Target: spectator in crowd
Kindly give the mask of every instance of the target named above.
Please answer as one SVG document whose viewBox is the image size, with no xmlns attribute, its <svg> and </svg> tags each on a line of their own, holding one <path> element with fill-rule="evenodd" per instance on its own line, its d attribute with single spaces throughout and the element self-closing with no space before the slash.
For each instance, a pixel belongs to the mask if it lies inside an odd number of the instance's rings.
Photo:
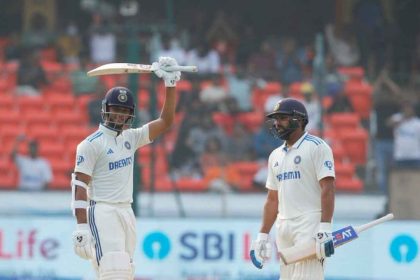
<svg viewBox="0 0 420 280">
<path fill-rule="evenodd" d="M 253 110 L 252 97 L 252 91 L 253 83 L 246 74 L 244 66 L 240 65 L 237 65 L 237 70 L 235 74 L 234 74 L 229 71 L 226 72 L 225 75 L 228 87 L 228 93 L 229 97 L 234 98 L 237 104 L 240 111 L 244 112 L 248 112 Z"/>
<path fill-rule="evenodd" d="M 30 24 L 28 26 L 28 30 L 24 31 L 21 37 L 21 46 L 26 49 L 41 49 L 50 46 L 54 40 L 54 34 L 49 29 L 47 25 L 47 20 L 44 15 L 42 15 L 39 13 L 35 13 L 30 20 Z"/>
<path fill-rule="evenodd" d="M 206 143 L 207 143 L 208 139 L 213 138 L 217 138 L 223 146 L 226 142 L 226 135 L 223 129 L 216 125 L 212 118 L 212 114 L 207 113 L 203 115 L 201 119 L 197 122 L 199 123 L 191 129 L 187 141 L 188 145 L 198 156 L 204 152 Z M 221 148 L 225 151 L 225 146 Z"/>
<path fill-rule="evenodd" d="M 235 31 L 230 22 L 225 12 L 221 10 L 217 11 L 213 21 L 210 26 L 210 27 L 206 34 L 206 37 L 209 44 L 215 48 L 219 55 L 221 63 L 221 65 L 227 66 L 231 66 L 234 62 L 234 52 L 237 46 L 238 36 Z"/>
<path fill-rule="evenodd" d="M 403 168 L 420 168 L 420 119 L 415 114 L 414 108 L 410 101 L 404 101 L 401 107 L 401 112 L 392 115 L 387 123 L 393 127 L 394 135 L 394 162 L 396 167 Z"/>
<path fill-rule="evenodd" d="M 356 65 L 359 61 L 360 57 L 360 53 L 357 45 L 355 37 L 349 26 L 343 25 L 338 25 L 328 24 L 325 28 L 325 33 L 327 40 L 329 49 L 332 55 L 339 66 L 352 66 Z"/>
<path fill-rule="evenodd" d="M 192 93 L 188 99 L 188 107 L 185 107 L 185 115 L 178 131 L 174 149 L 170 157 L 171 175 L 176 179 L 180 177 L 188 176 L 197 178 L 201 178 L 202 172 L 199 160 L 199 156 L 188 141 L 190 136 L 190 131 L 194 128 L 200 125 L 200 121 L 203 117 L 203 115 L 208 113 L 197 95 Z M 198 80 L 192 84 L 199 85 Z M 187 93 L 183 94 L 187 96 Z"/>
<path fill-rule="evenodd" d="M 232 168 L 227 168 L 230 161 L 229 157 L 223 151 L 222 145 L 219 139 L 211 137 L 207 139 L 205 144 L 205 148 L 200 158 L 200 162 L 204 173 L 204 179 L 207 183 L 210 190 L 220 192 L 229 192 L 238 187 L 239 182 L 239 178 L 238 174 L 236 170 Z"/>
<path fill-rule="evenodd" d="M 38 52 L 34 52 L 29 50 L 25 50 L 19 65 L 17 73 L 17 89 L 16 91 L 18 95 L 40 96 L 41 92 L 40 93 L 41 87 L 46 86 L 48 82 L 46 73 L 40 61 L 40 57 Z"/>
<path fill-rule="evenodd" d="M 290 83 L 301 81 L 302 77 L 302 70 L 303 62 L 304 58 L 299 56 L 295 39 L 291 38 L 284 38 L 281 43 L 281 47 L 277 53 L 276 62 L 278 70 L 279 69 L 281 80 L 283 83 L 292 84 Z"/>
<path fill-rule="evenodd" d="M 307 110 L 309 121 L 306 127 L 306 129 L 308 132 L 313 134 L 319 131 L 320 127 L 321 115 L 321 105 L 314 89 L 311 83 L 306 82 L 301 85 L 301 92 L 303 93 L 304 99 L 302 102 Z"/>
<path fill-rule="evenodd" d="M 260 130 L 254 135 L 253 140 L 253 146 L 257 160 L 264 161 L 265 161 L 273 150 L 283 144 L 283 140 L 273 137 L 272 133 L 270 132 L 270 128 L 266 125 L 265 125 L 260 128 Z M 265 115 L 269 113 L 269 111 L 266 111 Z"/>
<path fill-rule="evenodd" d="M 236 52 L 236 63 L 240 65 L 246 65 L 248 62 L 253 53 L 257 52 L 259 47 L 259 41 L 257 37 L 256 32 L 253 26 L 251 25 L 245 25 L 244 28 L 243 34 L 239 37 L 239 41 L 238 46 Z"/>
<path fill-rule="evenodd" d="M 212 49 L 207 43 L 201 41 L 196 44 L 196 47 L 187 52 L 187 65 L 196 65 L 199 70 L 201 75 L 206 75 L 218 73 L 221 71 L 220 57 L 216 50 Z"/>
<path fill-rule="evenodd" d="M 187 57 L 186 56 L 186 52 L 180 45 L 179 41 L 175 38 L 169 35 L 164 35 L 166 36 L 162 36 L 162 48 L 157 52 L 157 56 L 160 57 L 162 56 L 167 57 L 172 57 L 176 59 L 180 66 L 181 65 L 185 65 Z"/>
<path fill-rule="evenodd" d="M 214 74 L 211 80 L 209 85 L 205 86 L 200 93 L 200 99 L 205 105 L 213 111 L 222 111 L 225 107 L 226 100 L 228 99 L 228 92 L 226 88 L 223 84 L 223 79 L 222 75 L 218 74 Z"/>
<path fill-rule="evenodd" d="M 117 53 L 117 40 L 116 36 L 108 24 L 104 22 L 98 17 L 94 17 L 95 21 L 93 26 L 91 29 L 89 37 L 90 55 L 92 63 L 101 64 L 115 62 Z"/>
<path fill-rule="evenodd" d="M 259 51 L 252 54 L 248 62 L 248 69 L 249 73 L 253 73 L 258 76 L 254 78 L 261 78 L 267 80 L 276 80 L 278 77 L 277 73 L 276 60 L 275 52 L 272 46 L 268 40 L 266 40 L 261 43 Z"/>
<path fill-rule="evenodd" d="M 93 98 L 87 103 L 87 107 L 89 119 L 89 124 L 91 127 L 95 127 L 99 124 L 97 123 L 102 123 L 102 117 L 101 112 L 102 108 L 103 94 L 105 88 L 102 84 L 97 84 L 95 91 L 91 94 L 93 94 Z"/>
<path fill-rule="evenodd" d="M 49 183 L 52 181 L 53 177 L 52 171 L 48 160 L 43 158 L 38 155 L 38 142 L 35 140 L 29 140 L 28 145 L 29 156 L 23 155 L 18 153 L 18 147 L 21 142 L 28 140 L 24 135 L 21 135 L 16 138 L 15 144 L 12 150 L 12 159 L 15 163 L 19 171 L 19 189 L 27 191 L 38 191 L 46 189 Z"/>
<path fill-rule="evenodd" d="M 99 85 L 100 81 L 97 76 L 90 77 L 85 74 L 90 70 L 89 67 L 90 62 L 88 56 L 82 56 L 80 62 L 79 68 L 74 70 L 70 74 L 70 78 L 74 95 L 78 96 L 86 94 L 90 94 L 94 93 Z"/>
<path fill-rule="evenodd" d="M 328 94 L 333 98 L 331 106 L 328 108 L 327 113 L 331 114 L 332 113 L 350 112 L 354 112 L 353 106 L 352 105 L 349 99 L 346 94 L 342 85 L 337 83 L 338 84 L 332 84 L 327 90 Z"/>
<path fill-rule="evenodd" d="M 251 135 L 247 130 L 243 124 L 236 122 L 233 127 L 232 133 L 227 138 L 226 152 L 231 161 L 251 161 L 255 159 L 255 154 L 253 150 L 253 144 L 252 140 Z"/>
<path fill-rule="evenodd" d="M 375 126 L 374 130 L 375 138 L 374 144 L 376 169 L 376 181 L 380 190 L 384 193 L 388 193 L 388 176 L 393 160 L 394 143 L 393 134 L 393 130 L 391 126 L 387 124 L 387 120 L 396 112 L 399 110 L 398 100 L 401 96 L 401 91 L 397 84 L 394 83 L 390 78 L 387 71 L 384 69 L 378 77 L 373 86 L 373 108 L 375 115 Z"/>
<path fill-rule="evenodd" d="M 61 59 L 64 63 L 79 65 L 79 56 L 82 50 L 82 40 L 80 36 L 79 31 L 75 23 L 71 22 L 65 27 L 65 29 L 57 39 L 57 47 L 59 55 Z"/>
</svg>

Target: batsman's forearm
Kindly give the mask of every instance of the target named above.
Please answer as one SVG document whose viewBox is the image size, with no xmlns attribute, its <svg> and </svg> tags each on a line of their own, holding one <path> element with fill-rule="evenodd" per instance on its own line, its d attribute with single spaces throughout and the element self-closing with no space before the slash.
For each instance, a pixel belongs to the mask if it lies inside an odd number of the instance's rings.
<svg viewBox="0 0 420 280">
<path fill-rule="evenodd" d="M 75 209 L 75 214 L 77 221 L 78 224 L 83 223 L 87 223 L 87 209 L 83 209 L 77 208 L 79 209 Z M 80 187 L 77 187 L 76 189 L 75 196 L 75 200 L 83 200 L 87 201 L 87 194 L 86 190 Z"/>
<path fill-rule="evenodd" d="M 332 220 L 334 210 L 335 202 L 335 193 L 333 185 L 332 187 L 324 188 L 322 189 L 321 198 L 321 205 L 322 209 L 321 222 L 331 222 Z"/>
<path fill-rule="evenodd" d="M 161 119 L 163 119 L 169 128 L 172 124 L 174 120 L 176 107 L 176 88 L 174 87 L 167 87 L 166 90 L 166 96 L 164 104 L 161 113 Z"/>
<path fill-rule="evenodd" d="M 278 204 L 271 201 L 267 201 L 264 206 L 263 217 L 262 226 L 261 224 L 260 232 L 265 233 L 269 233 L 277 217 L 278 209 Z"/>
</svg>

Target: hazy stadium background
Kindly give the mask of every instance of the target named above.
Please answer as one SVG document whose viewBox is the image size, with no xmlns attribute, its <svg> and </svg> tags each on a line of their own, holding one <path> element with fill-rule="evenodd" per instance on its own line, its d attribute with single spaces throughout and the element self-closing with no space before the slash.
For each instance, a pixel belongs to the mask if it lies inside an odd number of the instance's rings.
<svg viewBox="0 0 420 280">
<path fill-rule="evenodd" d="M 70 213 L 70 196 L 69 175 L 73 166 L 76 143 L 97 128 L 89 125 L 88 102 L 96 97 L 94 92 L 77 92 L 72 75 L 79 67 L 74 57 L 64 57 L 63 53 L 76 51 L 76 58 L 87 58 L 88 70 L 94 66 L 89 46 L 90 36 L 103 27 L 100 32 L 110 32 L 115 42 L 115 62 L 150 63 L 159 45 L 159 34 L 171 34 L 188 50 L 201 46 L 213 49 L 220 55 L 221 63 L 216 73 L 222 74 L 222 84 L 226 87 L 227 73 L 235 73 L 266 41 L 277 54 L 284 39 L 293 37 L 302 56 L 300 74 L 285 81 L 286 74 L 261 67 L 267 62 L 262 56 L 255 58 L 251 73 L 253 107 L 248 113 L 210 112 L 209 116 L 229 135 L 235 123 L 242 123 L 250 136 L 263 127 L 264 103 L 267 98 L 277 94 L 288 85 L 288 96 L 303 98 L 303 85 L 310 81 L 319 97 L 324 112 L 322 126 L 314 132 L 328 139 L 334 151 L 337 171 L 337 196 L 334 228 L 367 222 L 388 211 L 393 211 L 397 219 L 364 233 L 360 239 L 339 249 L 327 264 L 326 279 L 420 279 L 420 260 L 418 246 L 420 239 L 419 207 L 417 202 L 420 174 L 414 169 L 392 169 L 389 173 L 389 192 L 379 188 L 376 178 L 378 164 L 375 160 L 376 118 L 374 85 L 386 66 L 390 78 L 401 88 L 400 99 L 408 99 L 419 109 L 418 59 L 420 2 L 407 0 L 390 0 L 336 1 L 330 0 L 284 1 L 167 1 L 31 0 L 2 1 L 0 37 L 0 279 L 94 279 L 92 268 L 73 253 L 71 235 L 76 223 Z M 235 188 L 229 190 L 210 188 L 206 176 L 185 176 L 185 172 L 170 172 L 175 163 L 172 157 L 182 122 L 191 107 L 188 99 L 181 102 L 174 128 L 153 145 L 140 150 L 137 155 L 136 202 L 139 235 L 135 258 L 137 279 L 188 279 L 193 280 L 278 279 L 279 268 L 275 257 L 262 272 L 253 267 L 248 258 L 249 244 L 258 231 L 265 192 L 253 184 L 254 176 L 263 163 L 255 158 L 230 163 L 227 168 L 237 175 Z M 355 111 L 327 113 L 333 99 L 327 93 L 325 68 L 330 51 L 324 27 L 331 23 L 343 27 L 359 56 L 356 63 L 336 67 L 345 93 Z M 10 157 L 11 148 L 16 137 L 23 134 L 40 142 L 40 154 L 50 161 L 55 177 L 47 190 L 36 192 L 18 191 L 18 172 Z M 162 99 L 162 84 L 152 75 L 102 76 L 98 82 L 105 88 L 118 84 L 124 84 L 138 94 L 139 124 L 158 114 Z M 22 58 L 28 54 L 39 54 L 41 65 L 48 81 L 40 87 L 38 96 L 18 96 L 18 74 Z M 179 96 L 197 93 L 193 86 L 198 80 L 200 88 L 207 86 L 216 74 L 200 73 L 195 76 L 185 75 L 179 85 Z M 20 145 L 19 152 L 27 153 L 26 145 Z M 74 35 L 79 40 L 71 41 L 67 35 Z M 97 30 L 92 23 L 102 21 Z"/>
</svg>

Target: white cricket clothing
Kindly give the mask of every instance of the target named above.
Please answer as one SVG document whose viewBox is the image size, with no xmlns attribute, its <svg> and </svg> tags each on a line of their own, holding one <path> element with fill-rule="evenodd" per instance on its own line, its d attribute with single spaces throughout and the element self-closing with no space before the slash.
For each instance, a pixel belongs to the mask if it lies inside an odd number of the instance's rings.
<svg viewBox="0 0 420 280">
<path fill-rule="evenodd" d="M 278 197 L 279 201 L 278 214 L 278 219 L 292 219 L 311 212 L 321 212 L 321 189 L 319 181 L 326 177 L 335 177 L 334 162 L 332 151 L 328 144 L 321 139 L 306 132 L 292 147 L 287 147 L 285 143 L 270 154 L 268 164 L 268 172 L 266 188 L 278 191 Z"/>
<path fill-rule="evenodd" d="M 90 201 L 90 205 L 87 212 L 89 225 L 95 245 L 95 261 L 94 266 L 96 270 L 100 263 L 101 258 L 106 254 L 110 252 L 127 252 L 132 260 L 136 246 L 136 221 L 135 216 L 130 204 L 126 203 L 118 204 L 113 204 Z"/>
<path fill-rule="evenodd" d="M 50 165 L 49 165 L 48 161 L 42 158 L 38 157 L 34 159 L 30 157 L 20 155 L 16 155 L 16 164 L 19 170 L 19 189 L 24 190 L 42 190 L 47 183 L 51 182 L 53 177 Z"/>
<path fill-rule="evenodd" d="M 401 113 L 399 113 L 392 116 L 392 120 L 397 121 L 402 121 L 394 128 L 394 159 L 399 160 L 420 160 L 420 119 L 417 117 L 413 117 L 409 119 L 402 119 L 403 117 Z"/>
<path fill-rule="evenodd" d="M 139 128 L 124 130 L 121 134 L 117 136 L 117 132 L 105 127 L 101 124 L 96 132 L 90 135 L 78 145 L 76 157 L 75 172 L 79 172 L 91 176 L 91 181 L 88 188 L 88 195 L 89 199 L 97 202 L 122 203 L 131 203 L 133 200 L 133 176 L 134 154 L 137 149 L 142 146 L 151 143 L 149 136 L 149 126 L 145 125 Z"/>
</svg>

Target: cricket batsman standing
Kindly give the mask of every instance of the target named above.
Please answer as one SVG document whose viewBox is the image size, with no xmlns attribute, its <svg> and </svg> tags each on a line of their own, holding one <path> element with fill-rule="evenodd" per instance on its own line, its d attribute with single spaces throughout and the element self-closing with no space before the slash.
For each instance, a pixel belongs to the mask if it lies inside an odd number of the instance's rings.
<svg viewBox="0 0 420 280">
<path fill-rule="evenodd" d="M 281 250 L 315 238 L 316 242 L 316 257 L 293 264 L 286 265 L 280 261 L 281 280 L 324 280 L 324 259 L 331 256 L 334 252 L 332 233 L 332 220 L 334 208 L 335 177 L 334 162 L 331 148 L 321 139 L 304 131 L 308 121 L 308 115 L 306 109 L 302 103 L 292 98 L 286 98 L 277 103 L 273 111 L 266 116 L 272 123 L 271 131 L 276 137 L 285 140 L 284 144 L 274 150 L 270 155 L 268 161 L 268 175 L 266 183 L 268 193 L 264 208 L 261 228 L 256 240 L 252 244 L 251 249 L 256 258 L 263 263 L 271 258 L 271 245 L 269 237 L 269 233 L 274 223 L 277 230 L 276 239 L 277 250 Z"/>
<path fill-rule="evenodd" d="M 159 118 L 148 123 L 139 128 L 131 128 L 135 115 L 135 107 L 133 95 L 129 89 L 122 87 L 114 87 L 107 92 L 102 102 L 102 121 L 97 131 L 89 136 L 78 145 L 74 172 L 71 179 L 72 193 L 72 209 L 77 221 L 76 229 L 73 233 L 74 252 L 80 257 L 92 261 L 99 280 L 121 280 L 134 279 L 134 268 L 133 257 L 136 244 L 136 221 L 131 205 L 133 201 L 133 176 L 134 154 L 137 149 L 151 142 L 163 133 L 172 125 L 175 114 L 175 86 L 181 75 L 180 71 L 168 72 L 164 70 L 168 67 L 176 66 L 178 61 L 169 57 L 160 57 L 158 62 L 153 63 L 157 69 L 153 72 L 159 77 L 163 79 L 166 87 L 166 98 Z"/>
</svg>

